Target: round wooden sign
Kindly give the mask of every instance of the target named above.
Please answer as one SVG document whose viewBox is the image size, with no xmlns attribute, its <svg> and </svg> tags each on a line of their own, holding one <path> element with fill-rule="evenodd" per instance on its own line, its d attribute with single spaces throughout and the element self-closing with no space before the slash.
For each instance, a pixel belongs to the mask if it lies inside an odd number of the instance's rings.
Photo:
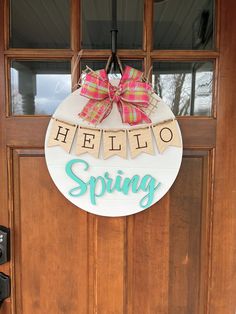
<svg viewBox="0 0 236 314">
<path fill-rule="evenodd" d="M 95 127 L 79 118 L 78 114 L 87 102 L 88 99 L 80 95 L 80 88 L 70 95 L 59 105 L 50 122 L 47 130 L 45 142 L 45 153 L 48 170 L 55 184 L 61 193 L 74 205 L 88 212 L 99 215 L 113 217 L 131 215 L 139 212 L 159 201 L 168 191 L 174 182 L 179 171 L 182 159 L 182 141 L 180 129 L 170 108 L 156 95 L 157 106 L 151 115 L 152 124 L 145 125 L 131 126 L 122 123 L 116 104 L 113 105 L 110 115 L 99 125 Z M 115 80 L 112 84 L 117 85 L 119 81 Z M 96 138 L 99 133 L 99 139 Z"/>
</svg>

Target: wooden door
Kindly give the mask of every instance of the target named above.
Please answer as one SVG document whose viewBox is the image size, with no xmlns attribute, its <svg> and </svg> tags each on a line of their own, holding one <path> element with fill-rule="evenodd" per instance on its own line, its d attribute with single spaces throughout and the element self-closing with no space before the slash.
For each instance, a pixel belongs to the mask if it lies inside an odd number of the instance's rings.
<svg viewBox="0 0 236 314">
<path fill-rule="evenodd" d="M 32 45 L 20 45 L 22 39 L 11 40 L 15 30 L 9 27 L 9 13 L 11 8 L 11 21 L 16 21 L 20 11 L 9 6 L 11 1 L 1 0 L 0 5 L 0 117 L 1 121 L 0 138 L 0 224 L 11 227 L 11 261 L 0 266 L 0 271 L 11 276 L 11 297 L 4 301 L 0 308 L 0 314 L 84 314 L 88 313 L 109 314 L 234 314 L 236 306 L 236 282 L 235 278 L 236 256 L 236 212 L 235 183 L 236 165 L 235 124 L 236 118 L 235 101 L 236 97 L 235 86 L 236 43 L 235 39 L 236 19 L 236 6 L 234 0 L 216 1 L 214 14 L 215 28 L 215 49 L 155 49 L 153 21 L 157 1 L 144 0 L 144 15 L 142 47 L 119 50 L 120 59 L 136 62 L 146 71 L 152 63 L 165 73 L 170 67 L 170 62 L 210 62 L 213 66 L 213 104 L 209 116 L 189 115 L 178 117 L 184 140 L 184 158 L 178 178 L 169 192 L 162 200 L 150 208 L 138 214 L 122 218 L 106 218 L 89 214 L 75 207 L 62 196 L 53 183 L 47 170 L 44 157 L 44 137 L 50 117 L 42 113 L 36 115 L 32 105 L 27 107 L 33 96 L 28 91 L 21 100 L 25 105 L 20 114 L 11 108 L 18 101 L 10 91 L 13 74 L 9 68 L 25 69 L 25 62 L 38 61 L 37 67 L 42 73 L 53 68 L 39 63 L 45 61 L 59 62 L 55 68 L 60 73 L 67 73 L 67 64 L 71 62 L 72 69 L 81 46 L 80 1 L 71 0 L 71 35 L 63 34 L 72 38 L 68 48 L 66 42 L 60 47 L 40 47 L 44 36 L 38 36 Z M 92 60 L 105 61 L 109 55 L 109 49 L 84 49 L 81 63 L 86 64 Z M 12 5 L 21 3 L 25 16 L 19 21 L 26 33 L 28 28 L 30 2 L 16 0 Z M 32 91 L 33 79 L 26 70 L 23 78 Z M 44 16 L 52 19 L 50 6 L 54 2 L 44 1 L 44 10 L 48 4 L 50 11 L 44 11 Z M 186 13 L 183 8 L 176 8 L 176 16 Z M 72 84 L 76 82 L 79 73 L 76 69 Z M 51 22 L 45 37 L 56 24 Z M 59 12 L 65 17 L 66 11 L 59 6 Z M 37 16 L 37 8 L 31 6 L 31 11 Z"/>
</svg>

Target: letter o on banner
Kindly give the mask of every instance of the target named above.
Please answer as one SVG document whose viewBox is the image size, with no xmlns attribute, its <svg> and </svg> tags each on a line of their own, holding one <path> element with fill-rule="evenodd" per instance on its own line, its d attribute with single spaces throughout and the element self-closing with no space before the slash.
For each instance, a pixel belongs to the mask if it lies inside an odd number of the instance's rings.
<svg viewBox="0 0 236 314">
<path fill-rule="evenodd" d="M 58 107 L 51 120 L 48 127 L 45 140 L 45 154 L 48 170 L 57 188 L 72 204 L 88 212 L 99 215 L 113 217 L 135 214 L 155 204 L 166 194 L 174 182 L 179 171 L 182 159 L 182 141 L 180 129 L 171 109 L 155 94 L 158 105 L 151 115 L 152 125 L 145 125 L 131 126 L 122 123 L 116 104 L 114 104 L 110 115 L 99 125 L 95 127 L 78 117 L 78 114 L 85 105 L 88 99 L 80 95 L 80 90 L 78 89 L 67 97 Z M 113 80 L 112 85 L 118 85 L 119 80 Z"/>
<path fill-rule="evenodd" d="M 167 127 L 163 127 L 160 132 L 160 137 L 162 141 L 166 143 L 170 142 L 173 138 L 173 133 L 171 129 Z"/>
</svg>

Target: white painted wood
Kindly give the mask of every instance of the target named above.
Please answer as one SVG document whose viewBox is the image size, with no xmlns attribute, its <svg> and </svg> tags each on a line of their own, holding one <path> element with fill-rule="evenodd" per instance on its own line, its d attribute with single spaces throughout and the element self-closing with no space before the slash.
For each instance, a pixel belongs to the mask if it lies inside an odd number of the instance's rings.
<svg viewBox="0 0 236 314">
<path fill-rule="evenodd" d="M 155 151 L 155 155 L 142 154 L 131 160 L 129 148 L 128 151 L 128 158 L 124 159 L 118 156 L 113 156 L 105 161 L 101 156 L 97 159 L 87 153 L 79 156 L 75 156 L 75 140 L 70 154 L 66 153 L 61 147 L 47 147 L 47 141 L 51 126 L 51 121 L 48 127 L 45 142 L 45 153 L 48 170 L 56 186 L 65 197 L 76 206 L 91 213 L 109 217 L 130 215 L 143 210 L 140 206 L 140 201 L 147 193 L 140 190 L 136 195 L 130 191 L 127 196 L 117 191 L 111 194 L 106 193 L 103 197 L 97 199 L 97 204 L 92 206 L 89 195 L 89 188 L 84 196 L 76 197 L 69 196 L 69 190 L 78 185 L 72 179 L 68 177 L 65 171 L 65 166 L 68 161 L 72 159 L 84 159 L 89 165 L 88 171 L 83 171 L 81 167 L 78 169 L 74 168 L 76 175 L 80 177 L 83 181 L 87 182 L 91 176 L 104 176 L 104 172 L 109 172 L 110 176 L 115 178 L 118 170 L 122 170 L 124 174 L 123 177 L 127 177 L 131 178 L 134 174 L 142 177 L 147 174 L 152 176 L 161 184 L 155 192 L 152 204 L 160 200 L 168 191 L 174 182 L 179 171 L 182 159 L 182 147 L 170 147 L 162 154 L 159 153 L 153 135 L 153 143 Z M 77 90 L 64 100 L 55 112 L 54 117 L 68 122 L 85 126 L 89 126 L 89 124 L 79 118 L 78 114 L 82 109 L 88 100 L 84 97 L 80 95 L 80 91 Z M 106 128 L 132 128 L 128 125 L 124 125 L 121 120 L 120 116 L 115 103 L 111 113 L 103 122 L 99 127 Z M 153 123 L 174 118 L 173 114 L 167 105 L 157 96 L 159 100 L 158 107 L 151 117 Z M 112 83 L 117 86 L 118 81 Z M 98 193 L 101 186 L 97 186 Z"/>
</svg>

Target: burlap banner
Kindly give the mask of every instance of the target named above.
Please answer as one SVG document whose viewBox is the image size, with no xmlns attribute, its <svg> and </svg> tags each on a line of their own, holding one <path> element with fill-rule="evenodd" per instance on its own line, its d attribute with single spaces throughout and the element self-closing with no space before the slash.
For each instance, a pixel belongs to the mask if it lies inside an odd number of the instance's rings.
<svg viewBox="0 0 236 314">
<path fill-rule="evenodd" d="M 48 147 L 53 146 L 61 146 L 63 149 L 69 153 L 74 139 L 77 127 L 77 125 L 75 125 L 62 121 L 55 119 L 53 119 L 49 137 L 47 144 Z"/>
<path fill-rule="evenodd" d="M 80 155 L 84 153 L 88 153 L 92 155 L 97 158 L 99 155 L 100 144 L 101 136 L 101 131 L 100 129 L 92 128 L 79 127 L 77 140 L 76 147 L 76 155 Z"/>
<path fill-rule="evenodd" d="M 164 152 L 169 146 L 172 146 L 181 147 L 181 140 L 179 134 L 179 132 L 176 120 L 172 120 L 174 121 L 167 121 L 163 123 L 157 124 L 152 126 L 153 131 L 156 141 L 156 143 L 160 153 Z"/>
<path fill-rule="evenodd" d="M 128 130 L 128 136 L 130 145 L 131 157 L 134 158 L 140 154 L 141 153 L 154 154 L 154 152 L 152 140 L 152 136 L 150 127 L 145 127 L 143 128 L 137 128 L 130 130 Z"/>
<path fill-rule="evenodd" d="M 59 145 L 69 153 L 71 149 L 77 128 L 78 128 L 75 152 L 77 156 L 86 153 L 88 153 L 97 158 L 99 157 L 100 153 L 101 138 L 103 137 L 103 158 L 106 159 L 116 155 L 126 159 L 127 157 L 127 134 L 128 136 L 130 153 L 132 159 L 142 153 L 154 154 L 154 147 L 153 143 L 155 138 L 158 150 L 161 154 L 170 146 L 182 147 L 182 143 L 180 134 L 176 120 L 169 120 L 143 127 L 137 127 L 130 129 L 104 129 L 84 127 L 70 124 L 66 122 L 54 119 L 52 125 L 47 145 L 50 146 L 54 146 Z"/>
<path fill-rule="evenodd" d="M 126 141 L 126 131 L 121 129 L 122 130 L 104 130 L 103 133 L 103 158 L 106 159 L 114 155 L 117 155 L 125 159 L 127 155 L 127 151 L 126 146 L 127 146 Z"/>
</svg>

